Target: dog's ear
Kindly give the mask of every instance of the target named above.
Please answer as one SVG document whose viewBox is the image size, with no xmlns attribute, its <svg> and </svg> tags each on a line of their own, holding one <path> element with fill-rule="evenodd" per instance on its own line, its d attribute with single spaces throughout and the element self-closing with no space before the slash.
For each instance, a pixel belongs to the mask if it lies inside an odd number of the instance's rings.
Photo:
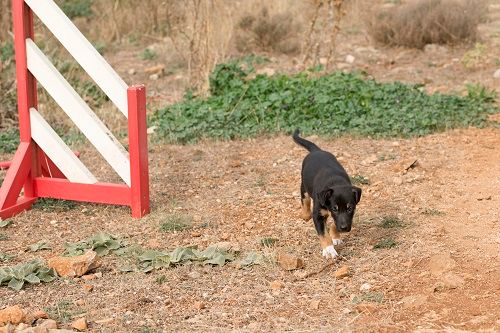
<svg viewBox="0 0 500 333">
<path fill-rule="evenodd" d="M 318 194 L 318 200 L 321 206 L 327 206 L 329 201 L 333 194 L 333 190 L 332 188 L 328 188 L 319 193 Z"/>
<path fill-rule="evenodd" d="M 356 204 L 359 203 L 361 197 L 362 191 L 362 189 L 358 187 L 354 186 L 352 186 L 352 190 L 355 196 Z"/>
</svg>

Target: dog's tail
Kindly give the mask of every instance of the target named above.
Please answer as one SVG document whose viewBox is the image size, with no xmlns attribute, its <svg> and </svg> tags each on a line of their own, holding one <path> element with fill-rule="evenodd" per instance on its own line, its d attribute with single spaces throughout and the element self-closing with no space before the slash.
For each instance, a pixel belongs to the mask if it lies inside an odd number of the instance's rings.
<svg viewBox="0 0 500 333">
<path fill-rule="evenodd" d="M 294 141 L 305 148 L 310 152 L 314 151 L 321 150 L 316 144 L 312 143 L 312 142 L 300 137 L 299 134 L 300 133 L 299 129 L 296 129 L 293 134 L 292 136 Z"/>
</svg>

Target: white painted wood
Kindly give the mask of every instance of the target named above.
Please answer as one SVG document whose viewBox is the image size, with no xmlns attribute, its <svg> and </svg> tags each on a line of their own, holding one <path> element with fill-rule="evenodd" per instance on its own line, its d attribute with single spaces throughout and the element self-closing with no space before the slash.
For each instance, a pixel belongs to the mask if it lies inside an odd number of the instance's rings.
<svg viewBox="0 0 500 333">
<path fill-rule="evenodd" d="M 26 39 L 28 69 L 81 131 L 97 149 L 104 158 L 124 181 L 127 185 L 131 186 L 130 173 L 130 165 L 128 152 L 125 149 L 104 124 L 94 113 L 85 102 L 50 62 L 37 46 L 31 39 Z"/>
<path fill-rule="evenodd" d="M 51 0 L 24 0 L 28 5 L 54 35 L 90 76 L 124 115 L 128 118 L 127 90 L 128 86 L 85 37 L 57 5 Z"/>
<path fill-rule="evenodd" d="M 75 155 L 71 150 L 44 119 L 36 109 L 30 107 L 31 134 L 33 139 L 37 144 L 62 172 L 66 176 L 69 181 L 78 183 L 93 184 L 97 182 L 97 180 L 93 175 L 79 159 Z"/>
</svg>

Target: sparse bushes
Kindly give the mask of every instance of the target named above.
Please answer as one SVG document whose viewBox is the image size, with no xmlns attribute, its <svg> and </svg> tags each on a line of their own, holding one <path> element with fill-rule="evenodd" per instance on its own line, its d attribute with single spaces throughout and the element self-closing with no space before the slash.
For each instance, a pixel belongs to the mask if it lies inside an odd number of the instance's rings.
<svg viewBox="0 0 500 333">
<path fill-rule="evenodd" d="M 256 50 L 270 52 L 275 52 L 287 54 L 297 53 L 300 49 L 300 45 L 298 41 L 298 36 L 300 32 L 300 25 L 289 12 L 274 14 L 270 14 L 267 8 L 263 7 L 257 14 L 248 14 L 243 16 L 238 22 L 235 40 L 236 49 L 241 52 L 250 52 Z"/>
<path fill-rule="evenodd" d="M 485 18 L 487 8 L 485 0 L 419 0 L 381 10 L 369 21 L 369 32 L 375 41 L 389 45 L 422 48 L 427 44 L 444 44 L 468 41 L 475 41 L 477 37 L 477 25 Z"/>
</svg>

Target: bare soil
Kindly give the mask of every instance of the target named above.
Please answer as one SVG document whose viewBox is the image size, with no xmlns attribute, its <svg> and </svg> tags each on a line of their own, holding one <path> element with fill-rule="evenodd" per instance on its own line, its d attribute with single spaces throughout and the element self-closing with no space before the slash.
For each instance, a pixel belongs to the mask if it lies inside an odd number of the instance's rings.
<svg viewBox="0 0 500 333">
<path fill-rule="evenodd" d="M 169 249 L 190 245 L 202 248 L 225 241 L 244 254 L 253 251 L 273 257 L 279 253 L 288 253 L 303 259 L 306 268 L 288 272 L 272 263 L 241 269 L 231 264 L 221 267 L 190 265 L 148 273 L 121 273 L 121 258 L 114 256 L 102 257 L 101 278 L 88 281 L 77 279 L 60 279 L 52 283 L 30 286 L 18 292 L 2 287 L 0 291 L 0 307 L 18 304 L 29 310 L 50 309 L 62 327 L 68 327 L 65 318 L 87 317 L 90 332 L 227 332 L 262 332 L 279 331 L 308 332 L 497 332 L 500 328 L 500 250 L 500 128 L 469 128 L 414 139 L 378 140 L 345 136 L 337 139 L 310 138 L 320 146 L 336 154 L 351 175 L 363 175 L 371 184 L 361 185 L 363 193 L 352 231 L 342 236 L 345 244 L 337 248 L 342 258 L 336 261 L 323 260 L 312 222 L 301 221 L 299 190 L 301 160 L 307 153 L 286 136 L 264 137 L 242 141 L 220 142 L 208 141 L 186 146 L 159 144 L 150 145 L 150 162 L 152 213 L 142 220 L 132 220 L 128 208 L 81 204 L 67 211 L 34 209 L 15 217 L 11 226 L 1 229 L 0 252 L 16 255 L 9 265 L 40 257 L 47 258 L 62 253 L 64 243 L 76 242 L 105 231 L 147 248 Z M 500 85 L 492 77 L 500 56 L 499 5 L 482 28 L 488 52 L 485 62 L 473 70 L 465 70 L 457 60 L 468 50 L 466 46 L 427 51 L 387 49 L 371 45 L 363 33 L 342 34 L 338 56 L 339 69 L 364 69 L 380 80 L 401 80 L 414 83 L 426 82 L 429 91 L 462 91 L 464 82 L 480 82 L 500 92 Z M 142 61 L 134 74 L 128 74 L 131 64 L 137 64 L 137 50 L 118 51 L 110 60 L 130 83 L 147 82 L 152 107 L 172 102 L 181 98 L 185 77 L 181 71 L 152 82 L 141 70 L 156 63 Z M 84 146 L 80 146 L 83 161 L 99 174 L 102 180 L 115 180 L 115 176 Z M 177 215 L 189 216 L 193 225 L 191 229 L 173 233 L 160 231 L 160 224 Z M 293 59 L 274 57 L 268 69 L 294 71 Z M 53 249 L 34 253 L 25 251 L 27 246 L 45 239 Z M 381 224 L 386 217 L 397 217 L 403 224 L 385 229 Z M 349 267 L 350 276 L 340 279 L 334 277 L 335 271 L 344 264 Z M 380 250 L 373 246 L 386 239 L 394 240 L 395 247 Z M 262 247 L 261 240 L 267 237 L 277 238 L 273 247 Z M 342 62 L 347 54 L 353 54 L 357 60 L 351 65 Z M 403 173 L 403 169 L 415 160 L 416 166 Z M 90 293 L 84 289 L 85 283 L 94 286 Z"/>
</svg>

